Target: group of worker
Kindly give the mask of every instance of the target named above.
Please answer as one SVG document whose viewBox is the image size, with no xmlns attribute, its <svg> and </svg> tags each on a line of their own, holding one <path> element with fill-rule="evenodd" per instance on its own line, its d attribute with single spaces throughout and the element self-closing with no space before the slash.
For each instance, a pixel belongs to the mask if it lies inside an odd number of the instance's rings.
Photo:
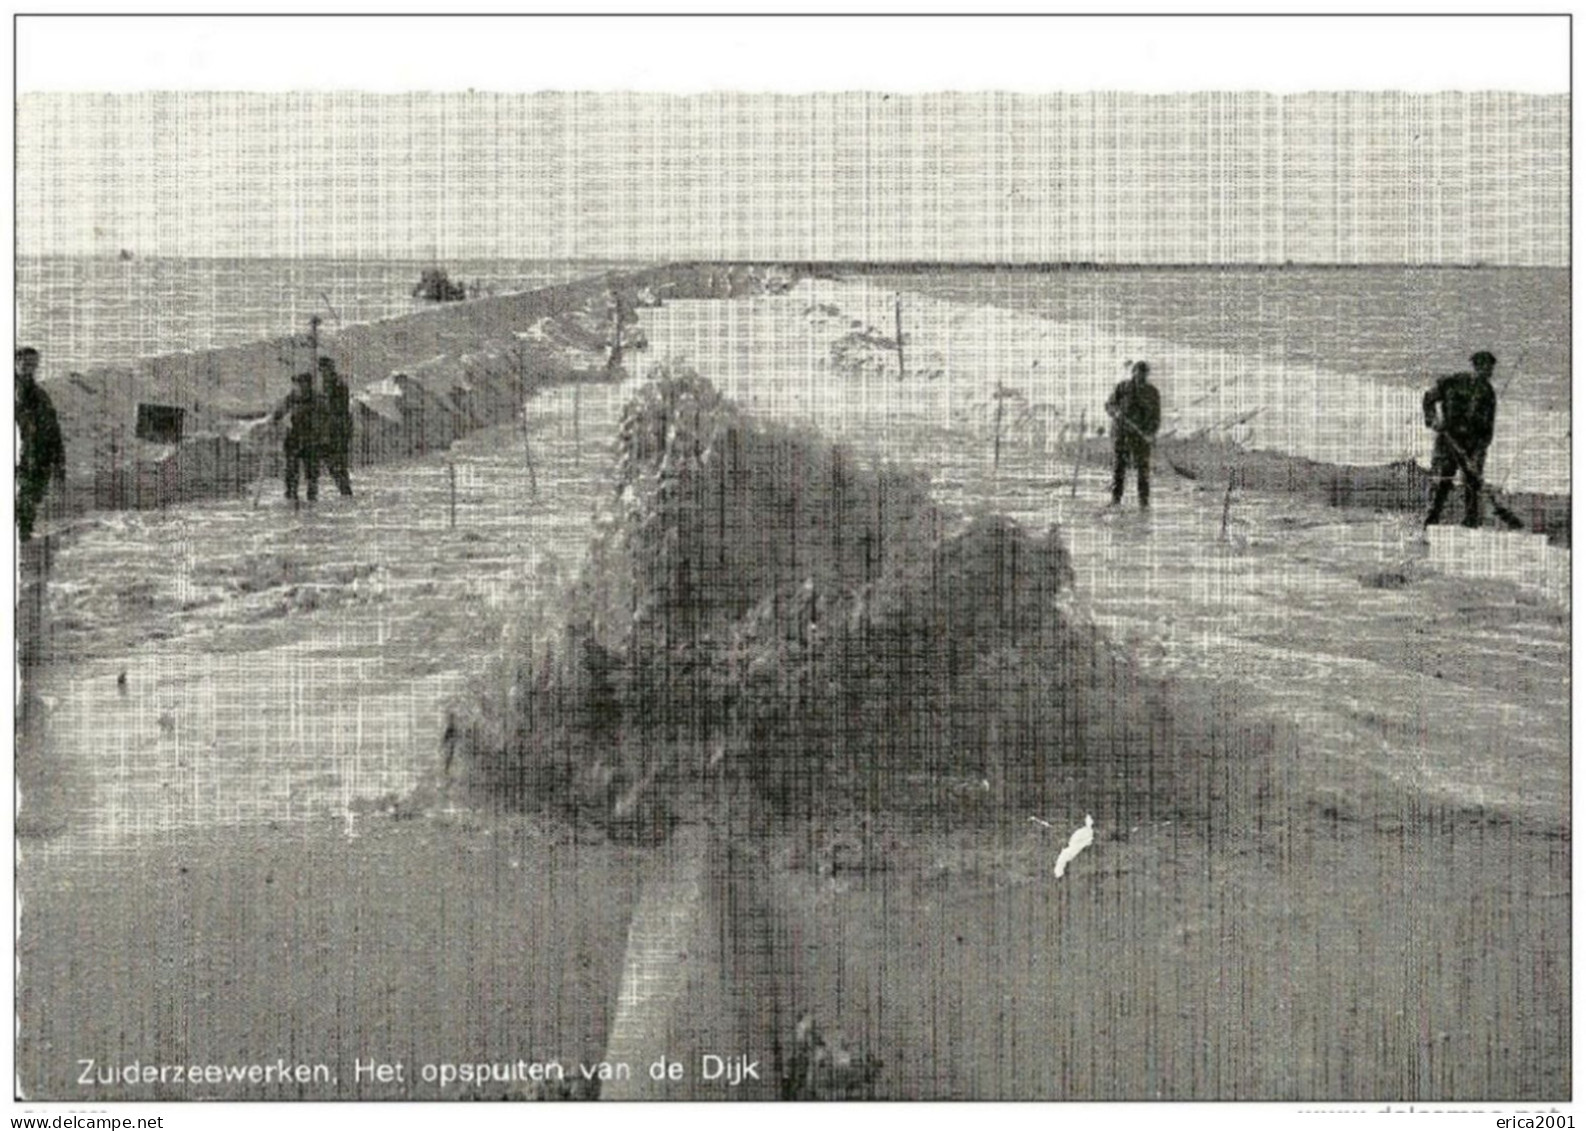
<svg viewBox="0 0 1586 1131">
<path fill-rule="evenodd" d="M 1497 363 L 1494 354 L 1484 350 L 1470 356 L 1472 371 L 1443 376 L 1423 396 L 1424 424 L 1436 434 L 1431 460 L 1432 490 L 1425 526 L 1438 523 L 1456 476 L 1463 475 L 1464 503 L 1463 526 L 1474 528 L 1481 525 L 1481 492 L 1488 489 L 1482 477 L 1486 454 L 1494 435 L 1497 397 L 1491 381 Z M 1117 506 L 1123 498 L 1126 473 L 1131 464 L 1136 469 L 1139 506 L 1149 508 L 1151 452 L 1161 423 L 1161 399 L 1157 388 L 1149 382 L 1150 366 L 1146 361 L 1133 361 L 1129 377 L 1115 387 L 1105 406 L 1111 420 L 1114 457 L 1111 506 Z"/>
<path fill-rule="evenodd" d="M 285 494 L 295 504 L 299 501 L 299 479 L 306 480 L 307 501 L 316 501 L 321 468 L 329 473 L 342 496 L 352 496 L 349 453 L 353 429 L 349 390 L 331 358 L 319 358 L 320 391 L 315 393 L 313 372 L 297 373 L 293 390 L 269 417 L 272 423 L 288 421 L 283 443 Z M 15 514 L 20 541 L 31 540 L 40 510 L 52 480 L 64 487 L 66 468 L 66 451 L 57 413 L 49 396 L 37 379 L 41 353 L 30 345 L 14 350 L 15 420 L 20 436 L 19 459 L 16 468 Z"/>
<path fill-rule="evenodd" d="M 283 442 L 283 475 L 286 498 L 298 506 L 300 476 L 306 483 L 307 502 L 317 501 L 319 480 L 322 468 L 329 473 L 342 496 L 353 495 L 349 470 L 349 452 L 352 435 L 352 421 L 349 390 L 330 357 L 320 357 L 317 364 L 321 390 L 315 392 L 313 371 L 303 371 L 294 376 L 294 389 L 271 414 L 271 423 L 287 420 L 287 428 Z"/>
<path fill-rule="evenodd" d="M 1495 428 L 1497 397 L 1491 381 L 1497 363 L 1493 354 L 1483 349 L 1470 357 L 1472 371 L 1441 377 L 1422 399 L 1425 424 L 1436 433 L 1431 460 L 1433 483 L 1426 525 L 1438 523 L 1456 476 L 1463 475 L 1465 527 L 1481 526 L 1482 471 Z M 316 394 L 312 370 L 296 374 L 293 391 L 271 415 L 271 422 L 289 421 L 283 444 L 285 494 L 297 506 L 300 479 L 305 480 L 307 501 L 316 501 L 321 467 L 329 473 L 343 496 L 350 496 L 349 453 L 352 431 L 349 390 L 329 357 L 318 358 L 320 389 Z M 20 462 L 17 468 L 16 515 L 21 540 L 30 540 L 40 505 L 52 479 L 64 480 L 66 462 L 61 430 L 53 405 L 36 378 L 40 357 L 38 349 L 22 347 L 15 351 L 16 421 L 21 434 Z M 1128 378 L 1116 385 L 1105 406 L 1111 420 L 1114 452 L 1112 506 L 1121 503 L 1128 468 L 1135 468 L 1139 506 L 1149 508 L 1151 454 L 1161 424 L 1161 399 L 1146 361 L 1133 361 Z M 624 313 L 619 305 L 614 313 L 619 343 Z"/>
</svg>

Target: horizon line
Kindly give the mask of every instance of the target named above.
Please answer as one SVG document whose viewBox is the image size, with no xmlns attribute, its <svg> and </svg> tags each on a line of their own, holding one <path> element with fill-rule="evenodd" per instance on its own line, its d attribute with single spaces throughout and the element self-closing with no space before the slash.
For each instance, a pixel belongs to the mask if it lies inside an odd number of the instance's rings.
<svg viewBox="0 0 1586 1131">
<path fill-rule="evenodd" d="M 1176 270 L 1220 268 L 1249 269 L 1313 268 L 1526 269 L 1570 270 L 1572 263 L 1535 263 L 1479 260 L 1363 260 L 1359 261 L 1313 260 L 1147 261 L 1129 260 L 1065 259 L 1002 260 L 913 257 L 866 259 L 847 257 L 753 256 L 706 257 L 686 256 L 663 257 L 610 255 L 571 256 L 516 254 L 397 255 L 181 254 L 135 253 L 124 259 L 121 252 L 18 252 L 15 259 L 68 259 L 128 262 L 143 260 L 350 262 L 421 263 L 444 267 L 449 262 L 629 263 L 650 265 L 701 264 L 732 266 L 756 266 L 773 265 L 854 269 L 881 267 L 1055 270 L 1170 269 Z"/>
</svg>

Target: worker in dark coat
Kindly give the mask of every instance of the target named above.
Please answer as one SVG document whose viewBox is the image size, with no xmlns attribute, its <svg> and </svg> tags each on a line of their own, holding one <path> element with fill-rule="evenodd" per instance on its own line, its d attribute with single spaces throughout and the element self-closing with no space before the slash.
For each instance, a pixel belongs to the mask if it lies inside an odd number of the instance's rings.
<svg viewBox="0 0 1586 1131">
<path fill-rule="evenodd" d="M 1106 404 L 1106 412 L 1111 417 L 1115 459 L 1112 490 L 1112 505 L 1117 506 L 1122 500 L 1126 468 L 1132 463 L 1136 469 L 1139 504 L 1142 509 L 1149 507 L 1151 450 L 1161 419 L 1160 395 L 1148 379 L 1150 368 L 1146 361 L 1135 361 L 1131 367 L 1131 377 L 1117 384 Z"/>
<path fill-rule="evenodd" d="M 307 481 L 307 498 L 310 503 L 317 500 L 319 472 L 319 456 L 317 430 L 318 409 L 313 389 L 313 373 L 303 372 L 295 375 L 293 391 L 272 414 L 272 422 L 288 417 L 288 426 L 283 444 L 283 473 L 286 497 L 295 504 L 299 501 L 298 489 L 300 469 Z"/>
<path fill-rule="evenodd" d="M 342 497 L 353 495 L 349 471 L 349 451 L 352 434 L 352 420 L 349 389 L 340 376 L 331 357 L 322 357 L 319 361 L 321 384 L 320 412 L 318 437 L 321 456 Z"/>
<path fill-rule="evenodd" d="M 1473 371 L 1441 377 L 1422 399 L 1426 426 L 1437 433 L 1431 460 L 1431 469 L 1434 482 L 1426 525 L 1437 524 L 1457 472 L 1463 474 L 1464 504 L 1463 526 L 1475 528 L 1481 526 L 1480 493 L 1486 454 L 1494 433 L 1496 416 L 1496 394 L 1490 381 L 1497 362 L 1492 353 L 1480 350 L 1470 358 Z"/>
<path fill-rule="evenodd" d="M 607 316 L 612 326 L 610 351 L 607 362 L 608 373 L 617 370 L 622 364 L 625 345 L 630 348 L 643 349 L 645 345 L 642 332 L 636 329 L 630 332 L 629 326 L 635 327 L 639 320 L 630 293 L 621 285 L 613 283 L 608 286 L 606 301 Z"/>
<path fill-rule="evenodd" d="M 40 356 L 39 351 L 30 346 L 17 349 L 14 356 L 15 393 L 15 420 L 21 436 L 20 462 L 16 470 L 16 516 L 20 540 L 26 542 L 30 540 L 39 509 L 52 479 L 64 481 L 66 466 L 64 443 L 57 415 L 51 400 L 36 379 Z"/>
</svg>

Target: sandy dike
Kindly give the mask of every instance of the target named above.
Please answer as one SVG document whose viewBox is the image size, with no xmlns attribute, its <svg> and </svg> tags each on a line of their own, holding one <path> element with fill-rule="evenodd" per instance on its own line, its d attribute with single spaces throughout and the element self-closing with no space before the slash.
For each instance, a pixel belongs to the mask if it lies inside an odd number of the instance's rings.
<svg viewBox="0 0 1586 1131">
<path fill-rule="evenodd" d="M 670 304 L 643 317 L 656 353 L 680 354 L 759 410 L 838 423 L 855 440 L 929 468 L 944 502 L 1062 523 L 1073 548 L 1084 610 L 1168 677 L 1185 719 L 1203 721 L 1227 768 L 1184 813 L 1133 826 L 1096 812 L 1096 840 L 1056 881 L 1051 864 L 1084 812 L 977 813 L 977 827 L 792 829 L 768 846 L 764 887 L 786 992 L 884 1061 L 875 1094 L 898 1098 L 1563 1099 L 1569 1096 L 1568 626 L 1558 608 L 1508 584 L 1459 580 L 1409 566 L 1401 522 L 1271 498 L 1240 498 L 1220 542 L 1221 496 L 1162 474 L 1152 523 L 1097 520 L 1105 476 L 1057 454 L 1016 447 L 993 478 L 977 410 L 988 390 L 966 366 L 936 394 L 878 377 L 833 381 L 829 345 L 857 317 L 884 330 L 889 296 L 850 311 L 843 291 L 819 333 L 804 312 L 812 297 Z M 489 429 L 458 443 L 459 527 L 446 525 L 447 469 L 438 456 L 364 472 L 358 500 L 302 517 L 240 499 L 162 512 L 98 516 L 57 549 L 52 578 L 52 661 L 40 682 L 37 729 L 23 752 L 18 1080 L 34 1099 L 464 1097 L 489 1091 L 418 1081 L 424 1063 L 592 1058 L 605 1048 L 635 893 L 659 864 L 653 851 L 580 843 L 538 823 L 394 802 L 435 763 L 440 704 L 497 646 L 504 611 L 542 581 L 542 559 L 577 565 L 616 391 L 553 389 L 536 402 L 539 497 L 528 494 L 518 431 Z M 108 1063 L 327 1063 L 334 1086 L 80 1087 L 81 1058 Z M 692 1019 L 689 1058 L 708 1041 L 757 1042 L 716 987 Z M 1133 344 L 1095 342 L 1100 386 Z M 358 1079 L 358 1062 L 403 1063 L 405 1082 Z M 955 352 L 983 311 L 949 311 Z M 952 786 L 968 810 L 980 783 Z M 1036 368 L 1007 346 L 1009 372 Z"/>
<path fill-rule="evenodd" d="M 1057 321 L 996 307 L 959 303 L 905 291 L 901 313 L 910 381 L 899 384 L 896 358 L 885 350 L 855 348 L 873 367 L 846 367 L 832 356 L 833 342 L 859 331 L 892 338 L 897 324 L 896 291 L 868 283 L 803 280 L 788 294 L 734 303 L 678 302 L 645 314 L 646 329 L 657 356 L 672 353 L 692 359 L 731 394 L 776 411 L 796 411 L 832 428 L 873 429 L 879 422 L 961 428 L 993 411 L 992 391 L 999 382 L 1029 404 L 1047 407 L 1052 430 L 1075 424 L 1083 411 L 1092 428 L 1102 423 L 1102 405 L 1130 359 L 1149 359 L 1164 397 L 1164 431 L 1234 439 L 1248 446 L 1336 464 L 1376 465 L 1412 458 L 1424 464 L 1431 445 L 1421 415 L 1421 391 L 1227 351 L 1190 347 L 1152 337 L 1108 332 L 1085 323 Z M 1512 490 L 1548 492 L 1569 481 L 1569 413 L 1544 410 L 1512 397 L 1502 406 L 1502 424 L 1487 457 Z M 885 374 L 893 381 L 864 380 Z"/>
</svg>

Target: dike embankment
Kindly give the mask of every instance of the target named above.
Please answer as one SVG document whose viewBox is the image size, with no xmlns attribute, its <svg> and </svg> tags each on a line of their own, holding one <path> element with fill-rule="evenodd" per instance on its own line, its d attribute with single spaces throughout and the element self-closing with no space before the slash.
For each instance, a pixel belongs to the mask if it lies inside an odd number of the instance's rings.
<svg viewBox="0 0 1586 1131">
<path fill-rule="evenodd" d="M 722 265 L 678 263 L 618 275 L 610 274 L 515 294 L 444 304 L 409 315 L 341 327 L 323 323 L 315 339 L 306 331 L 232 347 L 167 354 L 69 375 L 45 384 L 61 420 L 68 458 L 65 510 L 142 509 L 244 494 L 261 478 L 280 474 L 282 425 L 266 419 L 290 392 L 293 374 L 314 368 L 319 357 L 332 359 L 352 392 L 354 467 L 428 454 L 477 429 L 512 421 L 535 390 L 560 384 L 621 380 L 644 348 L 637 321 L 625 321 L 621 355 L 614 361 L 614 291 L 630 310 L 675 299 L 740 297 L 788 285 L 798 269 L 752 264 Z"/>
</svg>

